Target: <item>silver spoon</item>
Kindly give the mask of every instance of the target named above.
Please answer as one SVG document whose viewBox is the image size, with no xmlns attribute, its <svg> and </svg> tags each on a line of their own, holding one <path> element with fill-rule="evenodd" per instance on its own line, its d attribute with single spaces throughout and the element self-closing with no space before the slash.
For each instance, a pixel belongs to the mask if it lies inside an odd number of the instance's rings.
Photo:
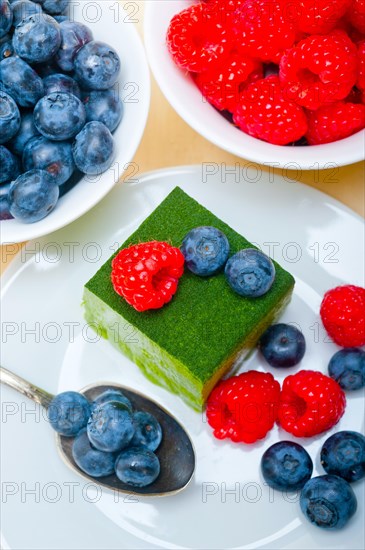
<svg viewBox="0 0 365 550">
<path fill-rule="evenodd" d="M 74 461 L 72 455 L 72 449 L 73 437 L 67 437 L 56 434 L 57 446 L 60 453 L 67 465 L 83 477 L 111 490 L 132 495 L 155 496 L 164 496 L 176 494 L 186 488 L 192 478 L 195 468 L 195 455 L 192 443 L 188 435 L 184 429 L 174 417 L 154 401 L 135 391 L 114 383 L 103 382 L 97 385 L 91 385 L 79 391 L 91 402 L 95 400 L 100 394 L 109 389 L 121 390 L 126 397 L 130 400 L 135 410 L 141 410 L 152 414 L 161 425 L 163 433 L 163 439 L 156 453 L 160 461 L 161 469 L 159 477 L 149 486 L 140 488 L 132 487 L 121 482 L 115 474 L 101 478 L 93 478 L 81 470 Z M 54 396 L 4 368 L 0 367 L 0 382 L 14 389 L 42 406 L 47 410 Z"/>
</svg>

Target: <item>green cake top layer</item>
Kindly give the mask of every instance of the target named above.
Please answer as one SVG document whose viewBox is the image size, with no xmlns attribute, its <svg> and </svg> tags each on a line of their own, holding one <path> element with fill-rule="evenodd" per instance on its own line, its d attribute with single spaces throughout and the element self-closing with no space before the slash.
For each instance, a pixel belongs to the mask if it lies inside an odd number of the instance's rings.
<svg viewBox="0 0 365 550">
<path fill-rule="evenodd" d="M 237 347 L 255 328 L 258 323 L 275 308 L 295 283 L 292 276 L 275 262 L 276 277 L 273 285 L 267 294 L 258 298 L 245 298 L 235 293 L 229 286 L 223 273 L 207 278 L 199 277 L 186 270 L 179 282 L 178 290 L 171 302 L 160 309 L 140 313 L 130 306 L 114 291 L 111 281 L 111 262 L 117 251 L 100 269 L 86 285 L 86 288 L 171 355 L 186 365 L 194 377 L 204 383 L 209 380 L 219 365 L 237 351 Z M 253 247 L 251 243 L 180 189 L 176 187 L 167 197 L 123 244 L 120 250 L 134 244 L 155 240 L 168 242 L 179 248 L 183 239 L 190 230 L 198 226 L 207 225 L 213 226 L 223 231 L 229 240 L 231 255 L 244 248 Z"/>
</svg>

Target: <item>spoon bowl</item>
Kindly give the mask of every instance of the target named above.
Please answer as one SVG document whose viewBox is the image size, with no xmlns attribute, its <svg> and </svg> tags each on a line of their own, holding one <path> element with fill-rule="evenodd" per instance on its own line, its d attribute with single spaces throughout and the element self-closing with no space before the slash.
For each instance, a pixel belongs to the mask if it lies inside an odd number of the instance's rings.
<svg viewBox="0 0 365 550">
<path fill-rule="evenodd" d="M 122 482 L 115 474 L 101 478 L 95 478 L 82 471 L 75 462 L 72 455 L 72 446 L 74 438 L 57 435 L 57 443 L 59 451 L 67 464 L 85 478 L 115 491 L 132 495 L 155 496 L 165 496 L 175 494 L 185 488 L 192 478 L 195 468 L 195 455 L 191 440 L 184 429 L 177 420 L 158 404 L 145 396 L 129 388 L 113 383 L 104 383 L 89 386 L 79 391 L 91 402 L 106 390 L 120 390 L 131 402 L 134 410 L 140 410 L 152 414 L 161 425 L 163 435 L 161 443 L 155 453 L 159 459 L 161 468 L 158 478 L 151 484 L 145 487 L 133 487 Z"/>
<path fill-rule="evenodd" d="M 139 392 L 115 383 L 102 382 L 102 383 L 90 385 L 80 391 L 91 403 L 101 394 L 107 390 L 120 390 L 130 401 L 134 410 L 139 410 L 152 414 L 161 425 L 163 435 L 161 443 L 155 452 L 160 462 L 160 473 L 157 479 L 151 484 L 145 487 L 134 487 L 124 483 L 114 474 L 98 478 L 92 477 L 81 470 L 73 459 L 72 448 L 74 437 L 67 437 L 56 433 L 57 448 L 66 464 L 80 475 L 90 481 L 115 492 L 123 493 L 131 495 L 150 496 L 167 496 L 176 494 L 186 488 L 193 476 L 195 468 L 195 452 L 191 441 L 187 433 L 178 421 L 167 411 L 157 403 Z M 47 410 L 54 396 L 20 377 L 8 370 L 0 367 L 1 383 L 6 384 L 41 405 Z"/>
</svg>

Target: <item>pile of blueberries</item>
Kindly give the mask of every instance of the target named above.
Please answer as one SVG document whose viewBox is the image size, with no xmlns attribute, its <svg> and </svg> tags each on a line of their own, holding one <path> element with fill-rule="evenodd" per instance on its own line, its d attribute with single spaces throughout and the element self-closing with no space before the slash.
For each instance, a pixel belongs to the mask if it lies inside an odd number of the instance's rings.
<svg viewBox="0 0 365 550">
<path fill-rule="evenodd" d="M 196 275 L 203 277 L 215 275 L 224 268 L 225 278 L 232 289 L 241 296 L 253 298 L 261 296 L 269 291 L 275 279 L 275 267 L 270 258 L 259 250 L 252 248 L 242 249 L 229 258 L 230 246 L 226 235 L 218 229 L 212 226 L 200 226 L 191 230 L 184 238 L 180 249 L 185 259 L 185 264 L 190 271 Z"/>
<path fill-rule="evenodd" d="M 111 166 L 114 156 L 114 141 L 112 133 L 117 127 L 122 117 L 123 105 L 114 87 L 120 72 L 120 60 L 116 51 L 105 43 L 94 40 L 91 30 L 82 23 L 69 20 L 67 14 L 68 0 L 0 0 L 0 220 L 15 218 L 23 223 L 33 223 L 47 216 L 54 208 L 59 198 L 73 186 L 85 174 L 94 176 L 99 175 Z"/>
<path fill-rule="evenodd" d="M 141 411 L 134 411 L 131 402 L 120 390 L 108 389 L 103 392 L 91 403 L 81 393 L 70 391 L 61 393 L 54 397 L 48 408 L 48 417 L 51 425 L 56 432 L 67 437 L 74 437 L 72 448 L 72 455 L 75 462 L 80 469 L 91 477 L 98 478 L 114 474 L 124 483 L 132 487 L 144 487 L 149 485 L 157 479 L 160 473 L 160 461 L 155 453 L 162 440 L 162 430 L 161 426 L 155 417 L 149 413 Z"/>
<path fill-rule="evenodd" d="M 320 462 L 327 474 L 312 478 L 313 462 L 307 451 L 299 444 L 289 441 L 281 441 L 273 445 L 266 450 L 261 461 L 261 469 L 264 480 L 272 488 L 283 491 L 300 491 L 300 506 L 303 513 L 308 520 L 319 527 L 327 529 L 338 529 L 344 527 L 357 510 L 357 500 L 350 483 L 355 482 L 365 477 L 365 438 L 362 434 L 352 431 L 340 431 L 329 437 L 323 445 L 320 454 Z"/>
</svg>

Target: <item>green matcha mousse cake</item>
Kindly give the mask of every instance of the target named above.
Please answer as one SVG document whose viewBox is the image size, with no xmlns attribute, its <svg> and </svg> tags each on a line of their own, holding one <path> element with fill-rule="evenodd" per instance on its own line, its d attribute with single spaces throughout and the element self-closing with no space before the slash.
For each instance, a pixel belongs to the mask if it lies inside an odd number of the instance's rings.
<svg viewBox="0 0 365 550">
<path fill-rule="evenodd" d="M 209 277 L 199 277 L 186 269 L 179 281 L 178 289 L 171 302 L 160 309 L 138 312 L 116 293 L 111 282 L 111 264 L 116 252 L 85 285 L 84 296 L 85 317 L 88 323 L 98 328 L 99 332 L 140 367 L 147 378 L 177 394 L 194 409 L 201 410 L 209 394 L 220 378 L 236 368 L 254 346 L 265 329 L 276 320 L 290 300 L 294 285 L 294 277 L 275 262 L 276 276 L 273 285 L 266 294 L 258 298 L 245 298 L 235 293 L 228 284 L 223 273 Z M 155 240 L 167 242 L 179 248 L 185 235 L 195 227 L 204 225 L 213 226 L 224 232 L 230 242 L 230 255 L 244 248 L 254 248 L 252 244 L 188 195 L 177 186 L 167 197 L 123 244 L 120 250 L 132 245 Z"/>
</svg>

